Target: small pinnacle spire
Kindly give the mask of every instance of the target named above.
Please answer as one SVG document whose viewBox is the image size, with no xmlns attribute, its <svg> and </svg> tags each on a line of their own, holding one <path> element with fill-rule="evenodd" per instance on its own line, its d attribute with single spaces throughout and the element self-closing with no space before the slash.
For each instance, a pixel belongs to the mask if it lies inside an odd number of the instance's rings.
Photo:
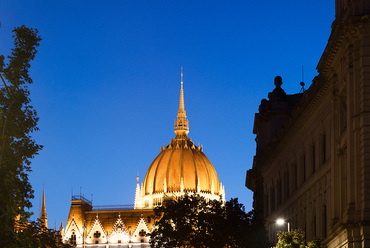
<svg viewBox="0 0 370 248">
<path fill-rule="evenodd" d="M 47 217 L 45 201 L 45 191 L 43 186 L 43 194 L 41 210 L 39 218 L 41 223 L 41 225 L 42 225 L 46 228 L 48 228 Z"/>
<path fill-rule="evenodd" d="M 184 100 L 183 81 L 183 69 L 181 66 L 181 84 L 180 95 L 179 108 L 177 116 L 177 120 L 175 122 L 175 130 L 176 136 L 187 136 L 187 135 L 189 132 L 189 123 L 187 119 L 186 118 L 186 113 L 184 104 Z"/>
<path fill-rule="evenodd" d="M 60 234 L 63 238 L 64 234 L 64 231 L 63 222 L 61 219 L 61 225 L 59 229 L 60 233 Z"/>
</svg>

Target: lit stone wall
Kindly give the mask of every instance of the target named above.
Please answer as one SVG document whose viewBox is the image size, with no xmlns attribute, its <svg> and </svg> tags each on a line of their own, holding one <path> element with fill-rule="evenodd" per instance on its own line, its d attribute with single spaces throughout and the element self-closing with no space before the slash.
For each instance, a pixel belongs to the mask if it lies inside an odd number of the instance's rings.
<svg viewBox="0 0 370 248">
<path fill-rule="evenodd" d="M 80 200 L 76 201 L 72 200 L 72 205 L 71 209 L 72 213 L 72 217 L 61 231 L 63 243 L 71 243 L 77 245 L 77 247 L 150 247 L 149 243 L 150 239 L 148 235 L 152 228 L 153 223 L 149 221 L 149 216 L 154 214 L 153 210 L 109 210 L 95 211 L 91 208 L 85 211 L 81 211 L 81 210 L 86 202 Z M 75 220 L 83 219 L 84 220 L 80 223 Z"/>
</svg>

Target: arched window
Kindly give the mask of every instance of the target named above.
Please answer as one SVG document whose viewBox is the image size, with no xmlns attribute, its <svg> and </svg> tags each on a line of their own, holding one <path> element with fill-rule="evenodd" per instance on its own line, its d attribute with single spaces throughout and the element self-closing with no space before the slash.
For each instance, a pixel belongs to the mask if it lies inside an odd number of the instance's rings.
<svg viewBox="0 0 370 248">
<path fill-rule="evenodd" d="M 76 235 L 74 231 L 72 231 L 72 234 L 70 238 L 70 244 L 75 245 L 76 245 Z"/>
</svg>

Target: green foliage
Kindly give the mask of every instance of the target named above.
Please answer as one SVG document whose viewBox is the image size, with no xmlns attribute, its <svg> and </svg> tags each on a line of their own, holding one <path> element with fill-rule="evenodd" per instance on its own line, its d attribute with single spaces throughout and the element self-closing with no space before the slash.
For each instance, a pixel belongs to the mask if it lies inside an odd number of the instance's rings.
<svg viewBox="0 0 370 248">
<path fill-rule="evenodd" d="M 159 207 L 155 209 L 155 214 L 156 226 L 151 235 L 151 239 L 152 247 L 206 247 L 205 242 L 215 244 L 214 240 L 217 232 L 212 231 L 216 228 L 214 227 L 222 224 L 222 219 L 225 218 L 224 213 L 218 211 L 221 207 L 221 203 L 217 201 L 211 201 L 208 205 L 205 199 L 198 196 L 190 196 L 186 195 L 178 201 L 173 201 L 168 203 L 164 206 Z"/>
<path fill-rule="evenodd" d="M 239 203 L 237 199 L 232 199 L 223 205 L 221 201 L 216 200 L 208 201 L 198 195 L 186 195 L 176 201 L 175 200 L 156 208 L 154 217 L 155 223 L 154 229 L 151 234 L 151 247 L 195 247 L 203 248 L 207 247 L 218 248 L 228 247 L 263 248 L 267 247 L 266 237 L 257 241 L 251 237 L 258 233 L 253 227 L 253 212 L 246 213 L 243 205 Z"/>
<path fill-rule="evenodd" d="M 292 232 L 285 232 L 279 231 L 277 235 L 278 235 L 278 242 L 276 248 L 305 248 L 306 241 L 305 240 L 305 234 L 302 230 L 298 229 L 294 230 L 290 231 Z"/>
<path fill-rule="evenodd" d="M 62 244 L 62 239 L 60 234 L 54 230 L 45 228 L 39 224 L 41 222 L 37 221 L 38 222 L 24 223 L 20 223 L 17 228 L 18 231 L 15 233 L 16 237 L 15 242 L 10 246 L 16 248 L 28 248 L 26 247 L 33 248 L 35 247 L 40 248 L 68 248 L 73 247 L 67 244 Z"/>
<path fill-rule="evenodd" d="M 30 104 L 28 85 L 33 82 L 29 75 L 30 62 L 34 59 L 41 39 L 36 29 L 29 28 L 23 26 L 13 29 L 14 47 L 6 60 L 4 55 L 0 55 L 0 76 L 3 86 L 0 90 L 0 201 L 0 247 L 9 247 L 21 237 L 14 232 L 15 218 L 19 218 L 21 223 L 25 223 L 31 214 L 28 209 L 31 207 L 30 199 L 33 198 L 33 191 L 28 179 L 28 174 L 31 170 L 31 160 L 39 151 L 43 147 L 35 143 L 31 136 L 33 132 L 38 130 L 37 125 L 38 118 L 36 112 Z"/>
<path fill-rule="evenodd" d="M 321 239 L 317 238 L 313 239 L 312 241 L 308 242 L 306 247 L 309 248 L 321 248 Z"/>
<path fill-rule="evenodd" d="M 275 248 L 320 248 L 321 246 L 321 242 L 319 239 L 315 239 L 312 241 L 307 243 L 305 239 L 305 232 L 300 229 L 296 229 L 289 232 L 285 232 L 279 231 L 277 234 L 278 238 L 278 242 Z"/>
</svg>

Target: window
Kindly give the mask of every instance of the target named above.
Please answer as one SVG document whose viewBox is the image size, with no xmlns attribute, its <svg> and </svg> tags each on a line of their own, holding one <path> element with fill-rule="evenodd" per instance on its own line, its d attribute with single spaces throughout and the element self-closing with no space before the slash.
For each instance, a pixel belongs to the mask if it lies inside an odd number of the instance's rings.
<svg viewBox="0 0 370 248">
<path fill-rule="evenodd" d="M 282 183 L 280 177 L 277 182 L 277 206 L 279 206 L 282 202 Z"/>
<path fill-rule="evenodd" d="M 303 154 L 302 159 L 302 182 L 305 182 L 306 180 L 306 156 L 307 155 Z"/>
<path fill-rule="evenodd" d="M 327 235 L 327 209 L 325 204 L 323 207 L 322 217 L 323 215 L 322 222 L 322 236 L 324 239 Z"/>
<path fill-rule="evenodd" d="M 297 165 L 295 162 L 293 165 L 293 176 L 294 174 L 293 179 L 293 190 L 294 192 L 297 188 L 298 183 L 297 185 L 298 178 Z"/>
<path fill-rule="evenodd" d="M 268 210 L 269 210 L 268 195 L 266 194 L 264 194 L 264 216 L 268 216 L 269 214 Z M 265 192 L 267 191 L 266 189 Z"/>
<path fill-rule="evenodd" d="M 71 236 L 70 239 L 70 244 L 75 245 L 76 245 L 76 235 L 74 231 L 73 231 Z"/>
<path fill-rule="evenodd" d="M 317 236 L 316 231 L 316 214 L 313 215 L 312 226 L 312 231 L 313 237 L 316 237 Z"/>
<path fill-rule="evenodd" d="M 347 124 L 347 105 L 346 94 L 346 90 L 343 90 L 343 92 L 341 92 L 340 99 L 340 107 L 339 105 L 340 111 L 339 109 L 340 117 L 340 128 L 341 132 L 344 132 L 346 130 Z"/>
<path fill-rule="evenodd" d="M 322 153 L 321 156 L 321 164 L 324 164 L 325 163 L 327 158 L 326 157 L 326 134 L 324 133 L 321 138 L 322 138 L 321 153 Z"/>
<path fill-rule="evenodd" d="M 273 186 L 271 186 L 270 189 L 270 209 L 272 213 L 275 209 L 275 190 Z"/>
<path fill-rule="evenodd" d="M 287 199 L 289 196 L 290 189 L 289 188 L 290 183 L 289 182 L 289 172 L 287 169 L 284 173 L 284 199 Z"/>
<path fill-rule="evenodd" d="M 94 234 L 95 239 L 96 238 L 99 238 L 101 235 L 102 234 L 98 231 L 97 230 Z"/>
<path fill-rule="evenodd" d="M 316 169 L 316 149 L 315 144 L 312 144 L 311 151 L 312 167 L 312 174 L 314 174 Z"/>
<path fill-rule="evenodd" d="M 140 237 L 144 237 L 146 234 L 145 230 L 144 229 L 140 229 L 142 230 L 139 232 Z"/>
</svg>

